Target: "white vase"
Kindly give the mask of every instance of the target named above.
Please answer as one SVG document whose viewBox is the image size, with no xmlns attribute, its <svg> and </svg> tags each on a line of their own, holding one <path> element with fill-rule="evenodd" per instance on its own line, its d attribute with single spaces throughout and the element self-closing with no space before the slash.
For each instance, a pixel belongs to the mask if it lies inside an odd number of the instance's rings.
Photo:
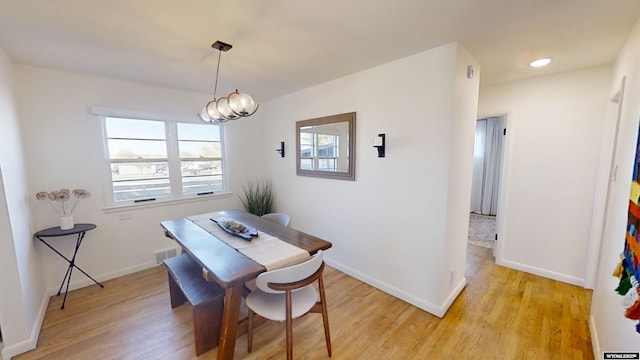
<svg viewBox="0 0 640 360">
<path fill-rule="evenodd" d="M 60 229 L 63 230 L 69 230 L 73 228 L 74 227 L 74 223 L 73 216 L 71 215 L 64 215 L 60 217 Z"/>
</svg>

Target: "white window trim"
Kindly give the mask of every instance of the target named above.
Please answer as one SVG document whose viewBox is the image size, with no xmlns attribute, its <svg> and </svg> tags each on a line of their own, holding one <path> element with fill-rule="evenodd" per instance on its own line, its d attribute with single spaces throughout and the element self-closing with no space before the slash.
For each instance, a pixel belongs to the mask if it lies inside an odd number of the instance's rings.
<svg viewBox="0 0 640 360">
<path fill-rule="evenodd" d="M 129 203 L 121 205 L 106 205 L 101 209 L 106 213 L 113 213 L 144 209 L 158 207 L 205 201 L 209 201 L 217 199 L 230 197 L 234 194 L 228 191 L 223 191 L 212 194 L 179 199 L 156 200 L 152 202 L 137 203 L 133 204 Z M 108 195 L 112 197 L 112 194 Z"/>
<path fill-rule="evenodd" d="M 99 117 L 101 124 L 104 160 L 103 161 L 102 189 L 104 205 L 102 209 L 106 213 L 110 213 L 173 205 L 203 201 L 210 201 L 214 199 L 232 197 L 228 184 L 228 161 L 226 157 L 226 142 L 224 130 L 220 134 L 220 139 L 223 145 L 221 149 L 222 167 L 222 178 L 225 185 L 225 190 L 205 195 L 190 194 L 179 197 L 172 196 L 164 198 L 156 199 L 154 201 L 133 203 L 131 202 L 115 203 L 113 199 L 113 192 L 110 169 L 110 162 L 107 143 L 105 138 L 106 130 L 106 117 L 162 121 L 170 125 L 170 130 L 165 129 L 167 136 L 166 140 L 169 144 L 167 155 L 170 159 L 177 150 L 177 123 L 190 123 L 199 124 L 193 118 L 180 114 L 165 114 L 99 106 L 91 106 L 91 114 Z M 175 184 L 171 182 L 172 194 L 175 194 L 174 189 Z"/>
</svg>

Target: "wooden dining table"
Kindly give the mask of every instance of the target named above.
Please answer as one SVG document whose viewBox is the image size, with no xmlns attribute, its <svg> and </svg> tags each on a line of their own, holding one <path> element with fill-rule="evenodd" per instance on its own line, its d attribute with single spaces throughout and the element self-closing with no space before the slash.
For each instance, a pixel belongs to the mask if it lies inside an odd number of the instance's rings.
<svg viewBox="0 0 640 360">
<path fill-rule="evenodd" d="M 261 273 L 266 271 L 265 267 L 259 264 L 241 253 L 187 218 L 181 218 L 161 222 L 166 236 L 176 241 L 198 264 L 202 266 L 205 279 L 216 283 L 225 289 L 225 293 L 217 359 L 232 359 L 234 354 L 240 313 L 240 309 L 244 283 L 255 278 Z M 241 210 L 225 210 L 217 213 L 256 228 L 260 232 L 264 232 L 307 251 L 312 255 L 318 251 L 328 249 L 332 246 L 330 242 L 308 234 L 259 217 Z"/>
</svg>

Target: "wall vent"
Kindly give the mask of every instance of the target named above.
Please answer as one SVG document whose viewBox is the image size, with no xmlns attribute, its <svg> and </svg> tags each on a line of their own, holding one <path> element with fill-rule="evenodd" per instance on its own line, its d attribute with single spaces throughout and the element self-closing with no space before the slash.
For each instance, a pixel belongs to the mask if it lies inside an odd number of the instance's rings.
<svg viewBox="0 0 640 360">
<path fill-rule="evenodd" d="M 179 249 L 177 248 L 169 248 L 171 249 L 167 249 L 154 252 L 156 264 L 161 264 L 163 260 L 173 257 L 177 256 L 179 253 Z"/>
</svg>

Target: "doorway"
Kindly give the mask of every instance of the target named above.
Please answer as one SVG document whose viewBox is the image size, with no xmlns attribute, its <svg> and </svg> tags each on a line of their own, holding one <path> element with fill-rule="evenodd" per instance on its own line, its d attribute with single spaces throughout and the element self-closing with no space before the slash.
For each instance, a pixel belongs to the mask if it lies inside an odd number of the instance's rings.
<svg viewBox="0 0 640 360">
<path fill-rule="evenodd" d="M 468 243 L 479 246 L 495 249 L 495 242 L 497 238 L 497 218 L 500 195 L 501 177 L 504 145 L 505 125 L 505 115 L 477 119 L 475 137 L 470 211 Z"/>
</svg>

